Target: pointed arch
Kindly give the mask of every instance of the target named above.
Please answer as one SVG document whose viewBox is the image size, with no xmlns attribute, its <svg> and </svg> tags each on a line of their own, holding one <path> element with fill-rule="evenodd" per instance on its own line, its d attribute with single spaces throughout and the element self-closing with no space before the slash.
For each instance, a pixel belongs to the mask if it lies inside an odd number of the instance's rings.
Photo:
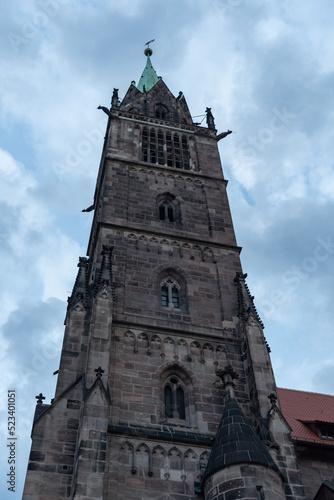
<svg viewBox="0 0 334 500">
<path fill-rule="evenodd" d="M 180 359 L 187 359 L 189 355 L 189 346 L 187 342 L 183 339 L 179 339 L 177 343 L 177 353 Z"/>
<path fill-rule="evenodd" d="M 137 446 L 135 453 L 135 466 L 139 473 L 141 472 L 145 474 L 149 472 L 150 467 L 150 451 L 148 447 L 145 443 L 142 443 Z"/>
<path fill-rule="evenodd" d="M 170 337 L 166 337 L 164 340 L 164 343 L 167 344 L 173 344 L 173 345 L 175 344 L 174 340 Z"/>
<path fill-rule="evenodd" d="M 157 335 L 153 335 L 151 338 L 151 342 L 150 342 L 152 350 L 156 351 L 161 349 L 161 345 L 162 341 L 160 337 Z"/>
<path fill-rule="evenodd" d="M 188 310 L 186 283 L 182 275 L 179 274 L 175 269 L 167 267 L 159 273 L 157 281 L 157 295 L 159 299 L 159 305 L 162 310 L 169 311 L 177 310 L 184 313 Z"/>
<path fill-rule="evenodd" d="M 153 448 L 152 453 L 152 467 L 153 475 L 159 477 L 161 469 L 165 467 L 166 463 L 166 450 L 160 445 L 158 445 Z"/>
<path fill-rule="evenodd" d="M 195 360 L 200 354 L 201 350 L 201 346 L 197 341 L 193 341 L 190 345 L 190 349 L 191 355 Z"/>
<path fill-rule="evenodd" d="M 134 467 L 134 449 L 133 445 L 128 441 L 126 441 L 120 444 L 119 453 L 119 461 L 122 466 L 128 466 L 132 468 Z"/>
<path fill-rule="evenodd" d="M 167 119 L 168 113 L 168 108 L 162 104 L 161 103 L 157 103 L 155 107 L 155 114 L 156 118 L 159 118 L 164 120 Z"/>
<path fill-rule="evenodd" d="M 203 355 L 206 360 L 213 360 L 214 351 L 213 346 L 209 343 L 205 343 L 203 346 Z"/>
<path fill-rule="evenodd" d="M 129 330 L 124 333 L 124 342 L 125 346 L 129 346 L 133 348 L 135 343 L 135 334 L 130 330 Z"/>
<path fill-rule="evenodd" d="M 184 469 L 186 472 L 191 471 L 196 471 L 197 467 L 197 456 L 195 452 L 191 449 L 189 448 L 184 454 Z"/>
<path fill-rule="evenodd" d="M 195 415 L 194 394 L 193 379 L 183 367 L 178 363 L 169 363 L 160 374 L 160 383 L 161 405 L 163 409 L 161 416 L 162 421 L 172 422 L 176 422 L 180 424 L 195 426 Z"/>
<path fill-rule="evenodd" d="M 169 192 L 165 192 L 160 194 L 156 199 L 156 211 L 158 219 L 165 222 L 179 224 L 181 221 L 181 211 L 179 198 L 177 198 Z"/>
<path fill-rule="evenodd" d="M 147 343 L 148 341 L 148 336 L 145 332 L 141 332 L 138 336 L 139 337 L 137 337 L 139 341 L 143 341 Z"/>
<path fill-rule="evenodd" d="M 199 462 L 199 467 L 201 472 L 204 473 L 205 469 L 206 469 L 209 457 L 209 453 L 206 451 L 200 455 Z"/>
<path fill-rule="evenodd" d="M 174 447 L 169 450 L 168 453 L 168 457 L 169 465 L 170 469 L 179 470 L 183 469 L 182 468 L 182 455 L 180 451 L 177 447 L 174 446 Z"/>
</svg>

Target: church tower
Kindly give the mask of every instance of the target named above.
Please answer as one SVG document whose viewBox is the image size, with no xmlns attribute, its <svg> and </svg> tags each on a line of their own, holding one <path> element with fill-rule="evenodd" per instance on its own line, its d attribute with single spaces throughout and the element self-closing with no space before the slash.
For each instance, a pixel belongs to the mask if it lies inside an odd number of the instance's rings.
<svg viewBox="0 0 334 500">
<path fill-rule="evenodd" d="M 286 499 L 303 500 L 304 496 L 288 425 L 281 414 L 269 353 L 261 322 L 246 284 L 236 243 L 217 143 L 231 132 L 217 133 L 210 107 L 206 111 L 207 127 L 194 123 L 182 91 L 175 97 L 154 70 L 151 61 L 152 49 L 146 48 L 147 63 L 138 84 L 133 81 L 121 102 L 115 88 L 110 109 L 100 106 L 108 121 L 94 198 L 94 217 L 86 256 L 79 259 L 77 278 L 67 308 L 65 332 L 55 396 L 50 405 L 44 403 L 42 393 L 38 399 L 32 433 L 32 445 L 23 499 L 27 500 L 170 499 L 179 500 Z"/>
</svg>

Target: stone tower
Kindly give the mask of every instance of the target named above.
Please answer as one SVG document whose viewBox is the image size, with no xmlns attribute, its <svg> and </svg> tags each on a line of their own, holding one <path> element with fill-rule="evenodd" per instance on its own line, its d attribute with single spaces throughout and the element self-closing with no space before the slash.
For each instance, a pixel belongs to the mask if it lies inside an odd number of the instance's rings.
<svg viewBox="0 0 334 500">
<path fill-rule="evenodd" d="M 145 52 L 147 63 L 138 85 L 132 82 L 122 102 L 115 88 L 110 109 L 100 108 L 109 116 L 94 199 L 94 217 L 86 258 L 80 258 L 77 278 L 68 304 L 65 332 L 55 396 L 50 404 L 44 404 L 42 394 L 37 404 L 32 434 L 32 446 L 23 498 L 27 500 L 94 499 L 172 499 L 177 500 L 210 499 L 304 499 L 289 428 L 281 413 L 267 343 L 240 264 L 240 249 L 236 243 L 217 144 L 230 131 L 217 134 L 211 109 L 206 109 L 207 127 L 193 123 L 183 92 L 175 98 L 151 64 L 149 47 Z"/>
</svg>

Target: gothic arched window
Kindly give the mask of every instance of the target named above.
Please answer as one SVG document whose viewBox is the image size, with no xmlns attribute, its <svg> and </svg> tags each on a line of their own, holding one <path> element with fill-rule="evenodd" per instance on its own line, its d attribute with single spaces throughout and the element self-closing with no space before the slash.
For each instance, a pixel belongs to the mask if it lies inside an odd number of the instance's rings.
<svg viewBox="0 0 334 500">
<path fill-rule="evenodd" d="M 164 392 L 165 406 L 165 414 L 166 418 L 169 418 L 185 420 L 185 403 L 184 390 L 180 381 L 177 376 L 171 376 L 168 380 L 165 386 Z"/>
<path fill-rule="evenodd" d="M 161 283 L 161 305 L 164 307 L 175 308 L 180 309 L 180 286 L 175 279 L 168 275 Z"/>
<path fill-rule="evenodd" d="M 155 111 L 156 117 L 162 119 L 166 119 L 167 115 L 167 108 L 164 106 L 160 104 L 156 106 L 156 110 Z"/>
<path fill-rule="evenodd" d="M 175 222 L 175 212 L 173 204 L 169 201 L 165 200 L 159 203 L 159 219 L 161 220 L 165 220 L 171 222 Z"/>
<path fill-rule="evenodd" d="M 142 161 L 150 163 L 159 163 L 157 164 L 180 169 L 190 170 L 190 155 L 188 141 L 187 137 L 184 135 L 181 136 L 177 133 L 165 132 L 145 127 L 142 130 Z M 160 104 L 156 109 L 164 108 Z M 164 113 L 160 109 L 159 113 Z"/>
</svg>

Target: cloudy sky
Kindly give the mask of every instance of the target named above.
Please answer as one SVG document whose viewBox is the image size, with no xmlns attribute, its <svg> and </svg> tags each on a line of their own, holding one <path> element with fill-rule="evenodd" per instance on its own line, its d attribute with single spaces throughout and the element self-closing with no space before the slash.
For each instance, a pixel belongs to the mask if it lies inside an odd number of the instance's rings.
<svg viewBox="0 0 334 500">
<path fill-rule="evenodd" d="M 333 227 L 334 189 L 334 94 L 334 36 L 332 26 L 334 6 L 331 0 L 268 2 L 264 0 L 126 0 L 15 0 L 2 6 L 0 48 L 2 57 L 0 109 L 0 219 L 1 255 L 0 308 L 1 364 L 1 433 L 7 439 L 7 389 L 16 389 L 18 452 L 19 462 L 17 492 L 4 494 L 2 498 L 21 498 L 30 441 L 29 437 L 36 395 L 43 391 L 47 402 L 53 397 L 55 378 L 52 374 L 58 367 L 67 297 L 75 280 L 78 255 L 85 255 L 92 215 L 80 212 L 92 202 L 106 119 L 96 106 L 109 105 L 113 87 L 123 96 L 132 80 L 138 81 L 145 64 L 144 43 L 154 38 L 152 63 L 175 96 L 182 89 L 193 116 L 203 114 L 206 106 L 211 106 L 219 132 L 230 129 L 236 132 L 220 142 L 224 173 L 229 182 L 228 190 L 238 243 L 243 247 L 242 260 L 250 288 L 264 323 L 278 386 L 334 394 L 333 321 L 334 232 Z M 1 490 L 6 492 L 7 450 L 2 443 L 0 470 Z"/>
</svg>

